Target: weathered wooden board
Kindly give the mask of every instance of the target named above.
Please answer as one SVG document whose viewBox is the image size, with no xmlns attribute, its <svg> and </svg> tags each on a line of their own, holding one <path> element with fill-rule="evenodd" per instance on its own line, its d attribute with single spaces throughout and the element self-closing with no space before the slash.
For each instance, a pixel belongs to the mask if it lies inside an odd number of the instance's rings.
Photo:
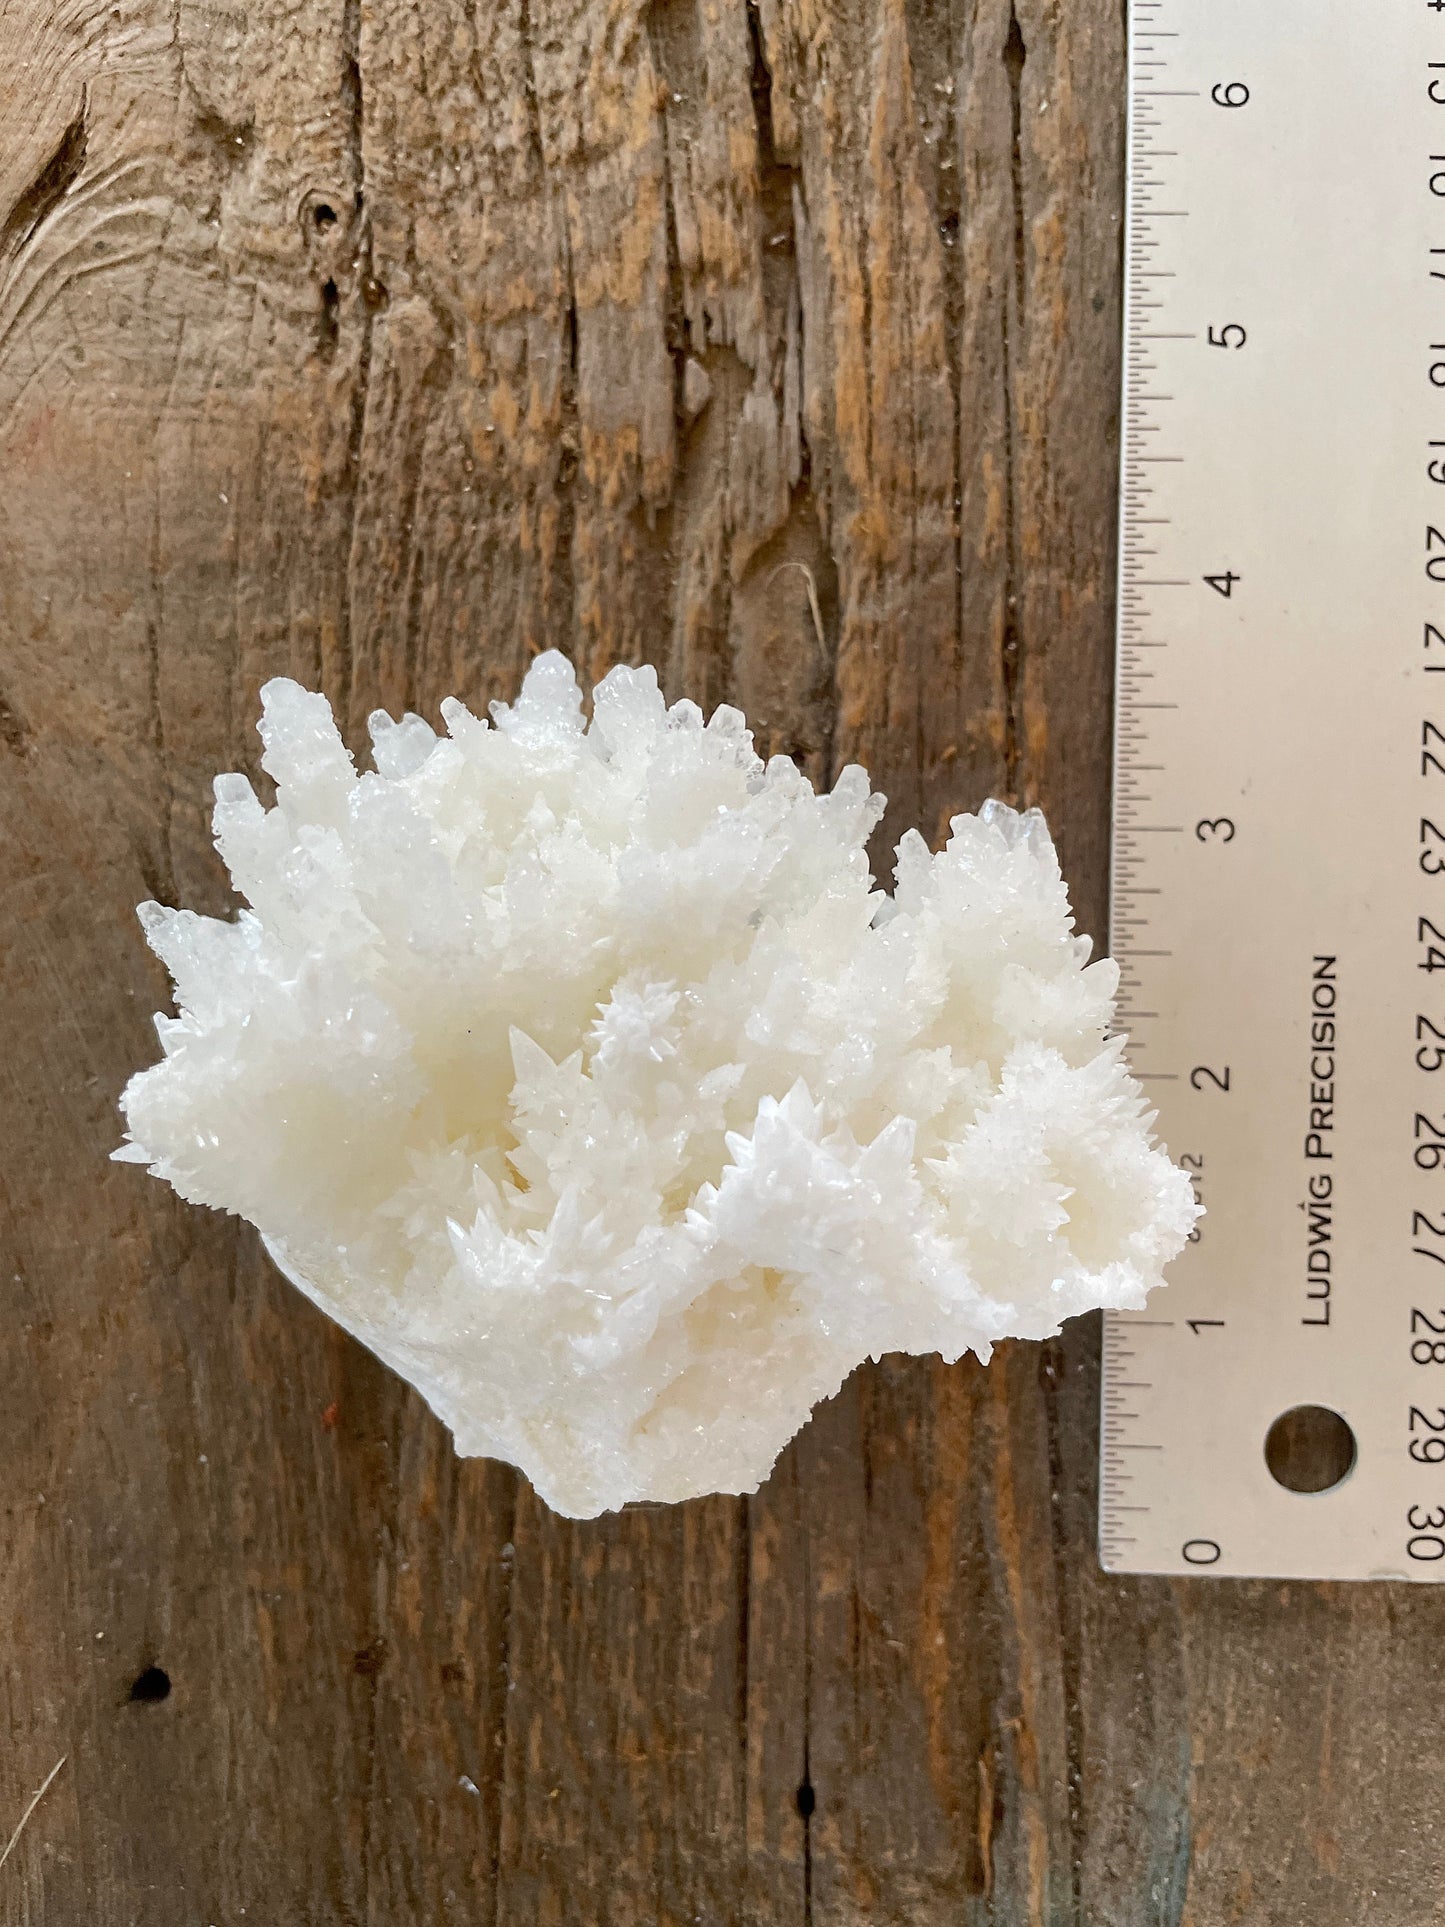
<svg viewBox="0 0 1445 1927">
<path fill-rule="evenodd" d="M 1101 929 L 1105 880 L 1124 30 L 1113 0 L 183 0 L 0 0 L 0 1669 L 0 1844 L 57 1758 L 67 1761 L 0 1872 L 0 1921 L 20 1927 L 356 1927 L 798 1923 L 1298 1923 L 1413 1927 L 1445 1917 L 1445 1592 L 1103 1580 L 1094 1563 L 1095 1330 L 972 1368 L 893 1360 L 859 1374 L 788 1453 L 762 1493 L 576 1525 L 553 1519 L 506 1468 L 459 1461 L 422 1405 L 273 1275 L 249 1231 L 184 1207 L 136 1169 L 108 1165 L 120 1084 L 153 1050 L 147 1016 L 164 998 L 131 916 L 139 897 L 223 907 L 206 821 L 210 774 L 253 763 L 257 686 L 279 670 L 322 684 L 355 735 L 368 709 L 507 692 L 536 648 L 658 663 L 671 692 L 735 701 L 819 778 L 856 756 L 929 835 L 991 790 L 1047 805 L 1086 929 Z"/>
</svg>

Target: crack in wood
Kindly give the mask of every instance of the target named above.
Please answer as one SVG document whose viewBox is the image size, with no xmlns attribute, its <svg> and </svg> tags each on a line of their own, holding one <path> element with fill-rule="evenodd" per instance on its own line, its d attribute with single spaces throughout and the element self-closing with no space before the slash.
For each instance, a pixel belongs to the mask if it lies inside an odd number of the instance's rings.
<svg viewBox="0 0 1445 1927">
<path fill-rule="evenodd" d="M 1049 1521 L 1054 1579 L 1062 1631 L 1066 1631 L 1072 1591 L 1068 1552 L 1070 1540 L 1062 1508 L 1067 1484 L 1058 1393 L 1060 1375 L 1066 1364 L 1062 1341 L 1055 1339 L 1042 1343 L 1037 1360 L 1049 1480 Z M 1083 1738 L 1081 1731 L 1078 1664 L 1067 1635 L 1060 1640 L 1065 1756 L 1065 1790 L 1069 1828 L 1068 1864 L 1073 1918 L 1077 1927 L 1085 1927 L 1082 1888 L 1082 1862 L 1086 1839 L 1082 1800 Z"/>
<path fill-rule="evenodd" d="M 354 606 L 358 546 L 363 538 L 360 511 L 362 460 L 371 395 L 374 306 L 363 301 L 359 341 L 353 375 L 343 483 L 349 528 L 344 579 L 337 624 L 338 661 L 336 667 L 335 699 L 339 715 L 349 720 L 354 679 Z M 361 65 L 361 0 L 344 0 L 341 38 L 342 66 L 340 90 L 344 134 L 357 228 L 355 261 L 363 285 L 374 279 L 370 219 L 367 203 L 364 153 L 365 109 Z M 323 291 L 323 310 L 339 328 L 339 317 Z"/>
<path fill-rule="evenodd" d="M 85 164 L 88 138 L 88 92 L 83 87 L 80 106 L 48 159 L 14 202 L 0 230 L 0 259 L 21 252 L 74 186 Z"/>
<path fill-rule="evenodd" d="M 1016 384 L 1020 377 L 1020 344 L 1017 340 L 1026 316 L 1027 272 L 1024 202 L 1022 121 L 1022 78 L 1027 52 L 1016 9 L 1011 3 L 1008 30 L 1002 52 L 1009 93 L 1010 129 L 1009 173 L 1012 211 L 1012 287 L 1004 308 L 1004 379 L 1007 551 L 1001 666 L 1004 710 L 1003 781 L 1006 798 L 1015 804 L 1020 800 L 1023 729 L 1021 688 L 1023 639 L 1018 602 L 1023 591 L 1019 533 Z"/>
</svg>

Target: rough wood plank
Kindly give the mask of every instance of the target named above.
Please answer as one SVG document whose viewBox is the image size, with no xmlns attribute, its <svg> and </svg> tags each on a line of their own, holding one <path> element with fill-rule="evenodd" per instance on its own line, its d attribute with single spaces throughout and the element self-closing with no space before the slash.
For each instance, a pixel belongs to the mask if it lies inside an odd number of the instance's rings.
<svg viewBox="0 0 1445 1927">
<path fill-rule="evenodd" d="M 124 1923 L 798 1923 L 1418 1923 L 1445 1916 L 1436 1665 L 1445 1601 L 1432 1590 L 1105 1581 L 1093 1561 L 1096 1335 L 1088 1320 L 1048 1347 L 1006 1346 L 990 1369 L 890 1359 L 851 1380 L 756 1494 L 577 1525 L 554 1519 L 508 1469 L 460 1461 L 419 1402 L 274 1277 L 249 1232 L 185 1208 L 135 1170 L 108 1166 L 117 1095 L 163 993 L 130 918 L 139 896 L 222 907 L 205 818 L 210 774 L 253 762 L 257 686 L 279 670 L 322 683 L 355 736 L 368 709 L 508 692 L 533 651 L 560 642 L 595 672 L 617 658 L 657 661 L 671 692 L 744 703 L 762 740 L 824 777 L 861 756 L 893 799 L 889 832 L 1004 792 L 1049 808 L 1085 928 L 1104 916 L 1124 37 L 1114 0 L 246 0 L 0 0 L 0 1059 L 6 1086 L 0 1184 L 7 1341 L 0 1370 L 0 1837 L 63 1752 L 70 1758 L 0 1875 L 0 1923 Z"/>
</svg>

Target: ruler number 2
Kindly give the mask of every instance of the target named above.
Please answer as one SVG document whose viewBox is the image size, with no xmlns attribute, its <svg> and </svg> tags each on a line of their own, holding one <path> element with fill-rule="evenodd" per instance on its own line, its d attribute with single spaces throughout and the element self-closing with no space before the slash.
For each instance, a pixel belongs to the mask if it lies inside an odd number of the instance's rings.
<svg viewBox="0 0 1445 1927">
<path fill-rule="evenodd" d="M 1206 1079 L 1222 1092 L 1229 1092 L 1231 1072 L 1229 1066 L 1224 1067 L 1222 1073 L 1204 1065 L 1198 1065 L 1191 1070 L 1189 1080 L 1192 1087 L 1197 1093 L 1205 1088 L 1200 1079 Z"/>
</svg>

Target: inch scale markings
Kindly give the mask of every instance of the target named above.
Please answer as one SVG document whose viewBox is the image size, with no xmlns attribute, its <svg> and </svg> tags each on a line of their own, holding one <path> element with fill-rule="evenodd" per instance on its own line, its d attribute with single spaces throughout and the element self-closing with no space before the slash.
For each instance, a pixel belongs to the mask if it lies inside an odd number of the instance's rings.
<svg viewBox="0 0 1445 1927">
<path fill-rule="evenodd" d="M 1445 5 L 1433 0 L 1271 0 L 1134 0 L 1131 23 L 1112 933 L 1134 1068 L 1208 1214 L 1148 1311 L 1106 1314 L 1103 1344 L 1099 1549 L 1109 1571 L 1445 1580 L 1445 682 L 1445 441 Z M 1339 1414 L 1354 1435 L 1354 1465 L 1327 1490 L 1305 1493 L 1275 1482 L 1264 1453 L 1271 1425 L 1302 1406 Z"/>
</svg>

